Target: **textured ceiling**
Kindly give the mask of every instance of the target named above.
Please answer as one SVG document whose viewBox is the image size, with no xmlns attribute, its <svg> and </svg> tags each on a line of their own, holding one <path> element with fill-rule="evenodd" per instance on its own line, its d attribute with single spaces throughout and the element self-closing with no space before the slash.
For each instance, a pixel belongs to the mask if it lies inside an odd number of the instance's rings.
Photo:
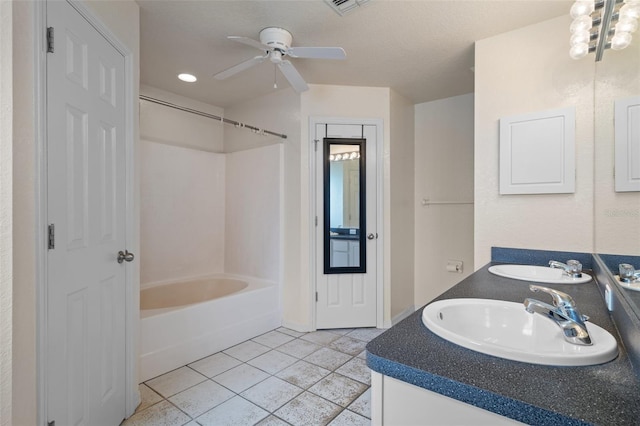
<svg viewBox="0 0 640 426">
<path fill-rule="evenodd" d="M 348 58 L 343 61 L 300 59 L 291 60 L 308 83 L 384 87 L 389 87 L 417 103 L 473 92 L 474 41 L 568 13 L 573 0 L 471 0 L 371 0 L 365 5 L 342 17 L 337 14 L 322 0 L 253 1 L 183 0 L 138 0 L 141 10 L 141 83 L 216 105 L 225 107 L 290 86 L 281 74 L 277 74 L 278 89 L 273 89 L 275 66 L 268 61 L 223 81 L 215 80 L 213 74 L 259 54 L 258 49 L 225 39 L 228 34 L 258 39 L 259 30 L 269 26 L 284 27 L 293 34 L 293 46 L 339 46 L 345 49 Z M 198 82 L 191 84 L 181 82 L 175 76 L 182 71 L 197 75 Z"/>
</svg>

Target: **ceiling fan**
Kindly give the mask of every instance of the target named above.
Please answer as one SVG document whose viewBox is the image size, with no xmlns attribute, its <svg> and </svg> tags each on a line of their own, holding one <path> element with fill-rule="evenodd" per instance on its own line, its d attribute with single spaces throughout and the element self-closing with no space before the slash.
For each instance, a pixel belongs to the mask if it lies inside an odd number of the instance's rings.
<svg viewBox="0 0 640 426">
<path fill-rule="evenodd" d="M 268 59 L 277 66 L 295 91 L 299 93 L 308 90 L 306 82 L 290 61 L 285 57 L 298 58 L 335 59 L 346 59 L 346 52 L 341 47 L 291 47 L 292 37 L 291 33 L 284 29 L 276 27 L 268 27 L 260 31 L 260 41 L 245 37 L 237 36 L 230 36 L 226 38 L 257 48 L 265 53 L 242 62 L 214 75 L 215 79 L 222 80 L 263 62 Z"/>
</svg>

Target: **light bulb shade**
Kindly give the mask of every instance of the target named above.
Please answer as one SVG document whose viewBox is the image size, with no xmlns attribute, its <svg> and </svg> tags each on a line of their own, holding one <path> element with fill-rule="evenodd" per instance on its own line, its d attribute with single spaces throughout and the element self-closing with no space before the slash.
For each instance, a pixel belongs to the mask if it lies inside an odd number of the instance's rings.
<svg viewBox="0 0 640 426">
<path fill-rule="evenodd" d="M 620 9 L 619 14 L 619 18 L 620 20 L 629 18 L 638 19 L 640 18 L 640 2 L 638 3 L 627 3 Z"/>
<path fill-rule="evenodd" d="M 570 46 L 574 46 L 578 44 L 586 43 L 588 44 L 590 40 L 590 32 L 585 30 L 586 31 L 578 31 L 572 34 L 572 35 L 570 39 Z"/>
<path fill-rule="evenodd" d="M 572 6 L 570 10 L 570 14 L 573 19 L 577 18 L 577 17 L 590 15 L 595 9 L 595 2 L 587 0 L 577 0 Z"/>
<path fill-rule="evenodd" d="M 574 19 L 570 26 L 570 31 L 572 34 L 579 31 L 587 31 L 591 29 L 592 25 L 592 20 L 590 16 L 581 16 L 575 19 Z"/>
<path fill-rule="evenodd" d="M 575 45 L 570 48 L 569 54 L 572 59 L 580 59 L 587 55 L 589 51 L 589 45 L 586 43 L 581 43 Z"/>
<path fill-rule="evenodd" d="M 630 33 L 622 32 L 617 32 L 611 40 L 611 48 L 614 50 L 621 50 L 627 47 L 631 43 L 632 37 Z"/>
<path fill-rule="evenodd" d="M 636 31 L 638 27 L 638 23 L 636 19 L 630 18 L 627 17 L 620 20 L 618 22 L 615 26 L 616 33 L 623 32 L 632 33 Z"/>
</svg>

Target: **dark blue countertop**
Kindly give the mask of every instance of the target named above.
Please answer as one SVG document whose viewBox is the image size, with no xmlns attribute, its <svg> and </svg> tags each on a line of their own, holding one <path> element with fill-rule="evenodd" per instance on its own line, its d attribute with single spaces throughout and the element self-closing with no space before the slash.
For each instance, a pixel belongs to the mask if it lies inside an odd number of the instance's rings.
<svg viewBox="0 0 640 426">
<path fill-rule="evenodd" d="M 569 293 L 582 313 L 590 316 L 590 321 L 609 331 L 619 340 L 619 356 L 609 363 L 585 367 L 557 367 L 529 364 L 499 358 L 469 350 L 445 340 L 430 332 L 421 322 L 422 308 L 372 341 L 367 346 L 367 363 L 371 369 L 380 373 L 525 423 L 539 425 L 640 425 L 640 382 L 633 372 L 631 364 L 596 284 L 594 281 L 586 284 L 570 285 L 544 285 Z M 532 295 L 528 288 L 530 283 L 496 276 L 487 271 L 491 263 L 473 274 L 434 300 L 473 297 L 521 302 Z M 549 302 L 544 294 L 537 293 L 534 297 Z"/>
</svg>

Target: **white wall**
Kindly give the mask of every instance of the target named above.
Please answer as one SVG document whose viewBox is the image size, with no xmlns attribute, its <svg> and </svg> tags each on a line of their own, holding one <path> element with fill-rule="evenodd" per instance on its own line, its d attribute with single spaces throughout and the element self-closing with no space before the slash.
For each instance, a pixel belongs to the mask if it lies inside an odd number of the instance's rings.
<svg viewBox="0 0 640 426">
<path fill-rule="evenodd" d="M 640 196 L 640 192 L 614 192 L 614 177 L 614 116 L 614 100 L 640 95 L 640 34 L 636 33 L 631 46 L 621 51 L 606 50 L 602 61 L 596 64 L 595 102 L 595 232 L 595 251 L 602 253 L 640 255 Z"/>
<path fill-rule="evenodd" d="M 303 288 L 302 273 L 301 241 L 300 239 L 302 214 L 306 215 L 306 210 L 302 210 L 300 201 L 301 191 L 301 145 L 300 96 L 291 89 L 284 89 L 262 97 L 226 108 L 225 112 L 228 118 L 287 135 L 286 139 L 257 136 L 246 131 L 226 126 L 224 135 L 226 152 L 232 152 L 266 144 L 281 143 L 283 147 L 282 164 L 282 216 L 282 243 L 282 253 L 280 261 L 282 288 L 283 312 L 283 320 L 286 325 L 301 330 L 309 328 L 309 320 L 305 315 L 306 304 L 301 293 Z"/>
<path fill-rule="evenodd" d="M 225 261 L 224 266 L 225 272 L 255 277 L 280 282 L 281 243 L 281 164 L 282 146 L 278 144 L 265 147 L 231 153 L 226 155 L 226 192 Z"/>
<path fill-rule="evenodd" d="M 0 13 L 2 40 L 2 76 L 0 80 L 2 87 L 1 105 L 2 115 L 2 154 L 8 153 L 7 144 L 12 146 L 9 158 L 3 157 L 0 161 L 3 171 L 8 162 L 12 162 L 13 176 L 3 175 L 3 189 L 10 185 L 12 200 L 4 199 L 7 194 L 3 191 L 2 205 L 10 204 L 9 211 L 0 208 L 0 226 L 11 226 L 11 234 L 0 237 L 0 244 L 3 252 L 10 246 L 12 266 L 8 272 L 2 271 L 0 286 L 0 307 L 2 311 L 3 329 L 11 329 L 11 348 L 0 350 L 0 373 L 3 380 L 0 396 L 0 424 L 5 425 L 32 425 L 37 423 L 38 407 L 36 373 L 36 251 L 35 225 L 36 219 L 36 144 L 34 106 L 35 79 L 34 68 L 36 29 L 39 37 L 43 28 L 34 29 L 36 2 L 2 2 Z M 87 2 L 89 8 L 93 9 L 97 15 L 133 53 L 134 85 L 133 91 L 136 98 L 138 93 L 139 67 L 139 7 L 134 1 L 113 2 Z M 3 382 L 10 368 L 12 376 L 10 383 Z M 138 123 L 137 108 L 133 108 L 134 122 Z M 11 318 L 5 318 L 6 312 L 13 312 Z M 14 97 L 5 97 L 5 93 L 13 93 Z M 12 48 L 5 50 L 6 44 L 11 44 Z M 5 127 L 6 121 L 11 121 L 10 127 Z M 137 249 L 137 235 L 133 242 Z M 137 187 L 132 190 L 137 195 Z M 0 341 L 4 342 L 4 334 Z"/>
<path fill-rule="evenodd" d="M 146 141 L 141 141 L 141 246 L 140 257 L 142 285 L 184 278 L 203 276 L 224 272 L 225 208 L 225 155 Z"/>
<path fill-rule="evenodd" d="M 245 123 L 259 128 L 286 135 L 286 139 L 270 135 L 257 135 L 246 129 L 237 129 L 231 125 L 225 125 L 224 130 L 224 151 L 229 153 L 249 149 L 263 147 L 274 144 L 284 144 L 286 149 L 290 148 L 295 144 L 299 144 L 300 118 L 300 96 L 290 88 L 276 91 L 270 94 L 225 108 L 225 117 L 235 121 Z"/>
<path fill-rule="evenodd" d="M 216 152 L 223 152 L 223 125 L 220 121 L 150 102 L 140 100 L 140 135 L 141 139 L 205 151 Z M 141 86 L 141 94 L 188 108 L 207 113 L 220 117 L 224 116 L 224 110 L 219 107 L 201 102 L 149 86 Z"/>
<path fill-rule="evenodd" d="M 476 42 L 475 49 L 475 234 L 474 265 L 476 270 L 490 261 L 490 246 L 519 247 L 538 249 L 592 252 L 594 248 L 593 225 L 593 118 L 594 62 L 592 57 L 577 61 L 569 58 L 566 43 L 571 18 L 567 15 Z M 499 148 L 498 123 L 500 117 L 564 107 L 576 106 L 576 189 L 574 194 L 516 195 L 499 195 L 498 152 Z"/>
<path fill-rule="evenodd" d="M 238 129 L 208 118 L 143 101 L 141 111 L 141 138 L 152 137 L 154 141 L 142 141 L 142 192 L 141 260 L 143 285 L 165 281 L 225 272 L 253 276 L 280 282 L 282 259 L 282 187 L 282 142 L 287 140 L 271 136 L 259 136 L 246 129 Z M 291 109 L 289 105 L 300 105 L 295 92 L 286 90 L 233 107 L 227 111 L 145 85 L 143 94 L 190 108 L 222 116 L 271 130 L 284 122 L 291 126 L 285 118 Z"/>
<path fill-rule="evenodd" d="M 423 206 L 421 200 L 473 202 L 474 138 L 474 94 L 468 94 L 415 105 L 415 299 L 416 307 L 422 306 L 473 272 L 473 224 L 474 206 L 470 204 L 456 204 Z M 447 260 L 463 260 L 463 275 L 446 271 Z"/>
<path fill-rule="evenodd" d="M 2 1 L 0 5 L 0 153 L 0 329 L 0 426 L 11 426 L 12 420 L 12 319 L 13 315 L 12 306 L 13 298 L 12 277 L 13 271 L 12 262 L 12 234 L 13 212 L 12 205 L 13 131 L 13 32 L 13 3 Z"/>
<path fill-rule="evenodd" d="M 390 303 L 389 312 L 390 320 L 394 323 L 403 318 L 414 311 L 415 302 L 414 287 L 414 262 L 415 258 L 414 241 L 414 187 L 415 183 L 414 170 L 415 143 L 414 120 L 414 104 L 391 89 L 390 94 L 390 139 L 389 143 L 390 155 L 390 192 L 388 196 L 390 220 L 390 232 L 385 234 L 390 243 L 389 256 L 390 278 L 389 287 Z"/>
</svg>

